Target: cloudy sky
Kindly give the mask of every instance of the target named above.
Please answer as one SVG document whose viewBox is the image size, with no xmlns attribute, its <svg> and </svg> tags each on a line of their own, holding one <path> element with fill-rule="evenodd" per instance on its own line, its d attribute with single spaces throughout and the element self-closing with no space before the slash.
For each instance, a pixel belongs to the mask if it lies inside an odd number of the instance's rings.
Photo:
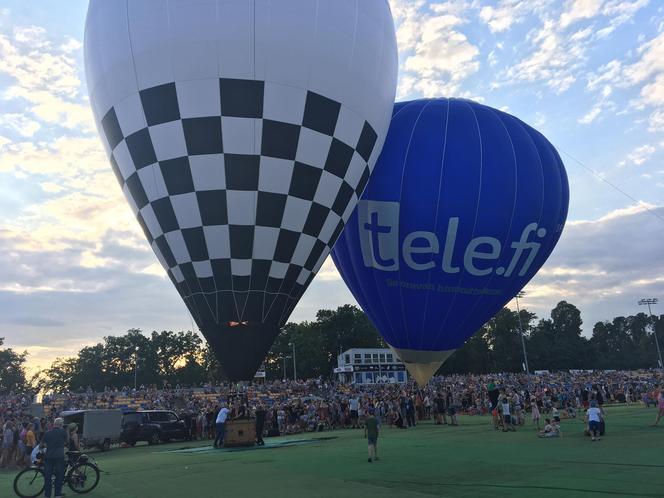
<svg viewBox="0 0 664 498">
<path fill-rule="evenodd" d="M 664 6 L 657 0 L 455 0 L 451 1 L 391 0 L 397 26 L 400 49 L 399 100 L 438 96 L 464 96 L 510 112 L 542 131 L 558 148 L 569 172 L 572 197 L 568 225 L 554 255 L 529 286 L 522 304 L 543 317 L 562 298 L 581 307 L 587 334 L 596 321 L 639 311 L 635 301 L 644 296 L 664 296 Z M 11 347 L 30 351 L 31 367 L 46 366 L 54 357 L 72 354 L 81 346 L 126 329 L 192 329 L 191 318 L 149 248 L 121 194 L 96 135 L 87 97 L 82 60 L 83 31 L 87 0 L 1 0 L 0 12 L 0 253 L 0 334 Z M 329 260 L 292 316 L 293 320 L 311 319 L 319 307 L 332 307 L 353 301 Z M 589 168 L 624 192 L 618 191 L 590 172 Z"/>
</svg>

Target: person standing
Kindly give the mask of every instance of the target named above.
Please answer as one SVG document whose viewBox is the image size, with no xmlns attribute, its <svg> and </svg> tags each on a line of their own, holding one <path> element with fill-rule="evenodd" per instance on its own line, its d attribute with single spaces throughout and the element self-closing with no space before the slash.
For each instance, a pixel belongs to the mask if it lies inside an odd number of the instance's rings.
<svg viewBox="0 0 664 498">
<path fill-rule="evenodd" d="M 225 424 L 227 419 L 230 412 L 225 403 L 223 403 L 221 408 L 218 413 L 216 420 L 215 426 L 216 430 L 216 435 L 214 443 L 214 448 L 220 448 L 223 446 L 225 430 Z"/>
<path fill-rule="evenodd" d="M 4 426 L 1 436 L 0 464 L 0 468 L 3 468 L 7 466 L 11 463 L 11 456 L 13 451 L 14 441 L 14 432 L 13 425 L 11 421 L 7 421 Z"/>
<path fill-rule="evenodd" d="M 488 397 L 490 401 L 491 405 L 491 410 L 498 408 L 498 404 L 499 398 L 500 393 L 496 385 L 493 380 L 494 379 L 489 379 L 489 384 L 488 382 L 487 389 Z"/>
<path fill-rule="evenodd" d="M 53 423 L 53 428 L 45 433 L 42 439 L 41 445 L 46 447 L 45 455 L 44 474 L 45 479 L 44 496 L 47 498 L 51 498 L 53 481 L 53 477 L 55 477 L 54 490 L 55 498 L 60 498 L 62 495 L 62 488 L 64 479 L 65 467 L 65 448 L 67 445 L 67 433 L 63 428 L 64 419 L 60 418 L 56 418 Z"/>
<path fill-rule="evenodd" d="M 379 433 L 380 424 L 379 420 L 375 416 L 374 409 L 370 407 L 368 416 L 365 422 L 365 436 L 367 437 L 368 445 L 368 462 L 378 461 L 377 448 L 377 441 Z"/>
<path fill-rule="evenodd" d="M 501 407 L 503 418 L 503 423 L 504 425 L 503 432 L 516 431 L 512 423 L 512 419 L 510 409 L 510 402 L 508 396 L 504 395 L 501 402 Z"/>
<path fill-rule="evenodd" d="M 592 400 L 588 409 L 586 413 L 588 424 L 588 429 L 591 436 L 591 441 L 600 440 L 600 425 L 602 416 L 601 409 L 597 407 L 597 402 L 594 400 Z"/>
<path fill-rule="evenodd" d="M 359 428 L 359 400 L 357 396 L 353 396 L 349 401 L 349 405 L 351 425 L 353 429 Z"/>
<path fill-rule="evenodd" d="M 658 413 L 655 421 L 651 426 L 657 426 L 661 418 L 664 417 L 664 387 L 660 386 L 657 386 L 658 390 L 656 396 Z"/>
<path fill-rule="evenodd" d="M 449 387 L 447 390 L 445 401 L 447 409 L 447 413 L 450 418 L 450 425 L 454 426 L 458 425 L 457 417 L 456 413 L 458 401 L 455 395 Z"/>
<path fill-rule="evenodd" d="M 31 456 L 34 449 L 37 444 L 34 429 L 34 424 L 28 424 L 25 438 L 26 454 L 25 465 L 29 466 L 31 463 Z"/>
<path fill-rule="evenodd" d="M 443 423 L 447 424 L 446 416 L 446 412 L 445 399 L 440 391 L 438 391 L 434 401 L 435 425 L 442 425 Z"/>
<path fill-rule="evenodd" d="M 263 438 L 264 426 L 265 428 L 266 410 L 264 405 L 261 401 L 256 408 L 255 413 L 256 435 L 256 442 L 259 446 L 263 446 L 265 444 Z"/>
<path fill-rule="evenodd" d="M 415 414 L 415 407 L 412 396 L 408 394 L 406 404 L 406 418 L 408 427 L 413 427 L 416 425 Z"/>
<path fill-rule="evenodd" d="M 540 414 L 538 405 L 535 397 L 531 397 L 531 401 L 532 419 L 534 424 L 536 424 L 538 432 L 540 429 Z"/>
</svg>

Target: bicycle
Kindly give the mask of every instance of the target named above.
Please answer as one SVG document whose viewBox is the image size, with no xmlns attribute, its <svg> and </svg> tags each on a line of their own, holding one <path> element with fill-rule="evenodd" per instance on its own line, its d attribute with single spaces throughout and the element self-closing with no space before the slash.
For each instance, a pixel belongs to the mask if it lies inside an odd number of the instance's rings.
<svg viewBox="0 0 664 498">
<path fill-rule="evenodd" d="M 76 455 L 69 451 L 65 472 L 65 476 L 63 484 L 67 484 L 72 491 L 78 494 L 86 494 L 90 492 L 98 485 L 100 477 L 100 471 L 97 462 L 92 458 L 85 454 Z M 22 498 L 35 498 L 43 494 L 45 485 L 45 477 L 43 465 L 33 465 L 21 471 L 15 478 L 13 484 L 15 493 Z"/>
</svg>

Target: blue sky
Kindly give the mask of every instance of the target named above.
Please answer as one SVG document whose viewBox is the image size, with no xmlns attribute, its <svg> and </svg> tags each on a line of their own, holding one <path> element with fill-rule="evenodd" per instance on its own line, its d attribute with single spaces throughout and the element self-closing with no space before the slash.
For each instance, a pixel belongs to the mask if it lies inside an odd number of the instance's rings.
<svg viewBox="0 0 664 498">
<path fill-rule="evenodd" d="M 636 312 L 637 298 L 664 294 L 664 6 L 655 0 L 479 0 L 459 1 L 391 0 L 400 48 L 399 100 L 444 95 L 471 98 L 511 113 L 542 131 L 558 148 L 569 172 L 572 199 L 568 226 L 554 255 L 527 289 L 523 305 L 543 316 L 562 298 L 579 305 L 589 334 L 595 321 Z M 87 98 L 82 57 L 82 40 L 87 0 L 1 0 L 0 5 L 0 248 L 5 256 L 0 262 L 0 334 L 11 346 L 30 351 L 33 368 L 107 335 L 138 326 L 146 330 L 192 328 L 191 318 L 150 251 L 115 182 L 94 129 Z M 329 261 L 293 314 L 294 320 L 312 319 L 316 309 L 353 301 Z M 575 158 L 636 199 L 632 200 L 599 180 L 571 158 Z"/>
</svg>

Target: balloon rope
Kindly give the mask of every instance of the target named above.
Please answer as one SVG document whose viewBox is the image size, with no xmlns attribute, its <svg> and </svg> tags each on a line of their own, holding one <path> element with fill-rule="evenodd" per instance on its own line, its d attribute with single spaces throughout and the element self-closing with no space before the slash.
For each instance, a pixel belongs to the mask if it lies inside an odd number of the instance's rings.
<svg viewBox="0 0 664 498">
<path fill-rule="evenodd" d="M 589 172 L 598 179 L 605 183 L 626 197 L 635 202 L 661 221 L 664 222 L 664 217 L 662 216 L 642 201 L 637 199 L 619 187 L 602 176 L 602 175 L 592 168 L 588 166 L 567 152 L 559 148 L 560 151 Z"/>
</svg>

